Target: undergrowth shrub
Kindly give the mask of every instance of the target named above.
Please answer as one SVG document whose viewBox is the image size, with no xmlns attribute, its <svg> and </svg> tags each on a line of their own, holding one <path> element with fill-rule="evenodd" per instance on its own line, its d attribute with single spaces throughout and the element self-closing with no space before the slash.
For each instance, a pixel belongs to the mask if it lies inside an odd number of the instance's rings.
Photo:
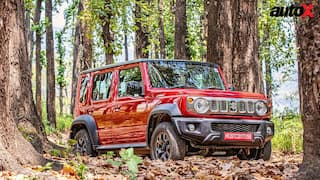
<svg viewBox="0 0 320 180">
<path fill-rule="evenodd" d="M 276 150 L 287 153 L 287 152 L 294 153 L 299 153 L 303 151 L 303 127 L 300 115 L 290 114 L 286 114 L 288 115 L 275 117 L 271 120 L 274 122 L 275 128 L 275 135 L 273 139 L 272 140 L 273 149 Z"/>
</svg>

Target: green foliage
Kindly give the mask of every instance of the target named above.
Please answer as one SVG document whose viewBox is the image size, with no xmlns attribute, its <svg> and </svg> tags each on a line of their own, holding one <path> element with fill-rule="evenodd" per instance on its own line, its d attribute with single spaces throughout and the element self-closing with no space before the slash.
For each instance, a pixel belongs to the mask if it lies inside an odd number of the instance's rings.
<svg viewBox="0 0 320 180">
<path fill-rule="evenodd" d="M 66 80 L 64 76 L 65 76 L 66 67 L 64 62 L 65 52 L 66 50 L 63 44 L 64 40 L 63 34 L 64 36 L 64 30 L 63 30 L 59 32 L 56 32 L 57 45 L 57 49 L 58 57 L 56 61 L 58 61 L 58 69 L 57 82 L 60 88 L 62 88 L 66 86 Z"/>
<path fill-rule="evenodd" d="M 88 168 L 83 162 L 81 159 L 80 155 L 77 155 L 77 162 L 73 161 L 72 162 L 73 167 L 74 167 L 77 174 L 80 178 L 81 180 L 85 179 L 85 174 L 88 170 Z"/>
<path fill-rule="evenodd" d="M 60 150 L 55 149 L 51 149 L 50 151 L 50 155 L 53 156 L 59 157 L 61 153 Z"/>
<path fill-rule="evenodd" d="M 38 169 L 36 170 L 40 172 L 41 172 L 49 170 L 53 169 L 52 168 L 52 164 L 53 163 L 49 162 L 44 165 L 46 166 L 43 166 Z"/>
<path fill-rule="evenodd" d="M 134 149 L 132 148 L 128 148 L 130 149 L 122 149 L 119 154 L 120 154 L 120 160 L 113 160 L 114 153 L 112 152 L 108 152 L 105 156 L 107 159 L 108 157 L 107 162 L 113 165 L 113 166 L 120 167 L 124 165 L 127 167 L 127 168 L 128 169 L 121 172 L 125 175 L 128 175 L 131 179 L 135 177 L 138 172 L 138 164 L 142 163 L 142 158 L 134 154 Z"/>
<path fill-rule="evenodd" d="M 293 1 L 291 0 L 259 0 L 258 3 L 259 19 L 258 23 L 259 29 L 259 58 L 262 62 L 269 63 L 273 72 L 281 70 L 282 68 L 286 68 L 283 72 L 283 78 L 286 79 L 294 72 L 296 71 L 295 65 L 296 61 L 295 33 L 294 28 L 294 20 L 293 18 L 276 18 L 270 16 L 270 10 L 275 6 L 290 6 Z M 272 85 L 273 89 L 275 89 L 280 85 L 273 81 L 272 80 L 272 76 L 266 76 L 265 78 L 267 83 Z"/>
<path fill-rule="evenodd" d="M 301 118 L 299 115 L 297 115 L 289 113 L 283 116 L 281 116 L 273 118 L 273 120 L 275 127 L 275 135 L 273 139 L 272 140 L 273 149 L 278 150 L 284 152 L 292 152 L 297 153 L 302 152 L 303 148 L 303 128 Z"/>
<path fill-rule="evenodd" d="M 50 125 L 46 118 L 43 121 L 45 128 L 45 130 L 46 134 L 50 134 L 60 132 L 62 132 L 70 129 L 73 119 L 74 118 L 70 115 L 58 115 L 57 118 L 57 125 L 56 129 L 55 129 L 51 126 Z M 44 112 L 43 117 L 46 117 L 46 115 Z"/>
</svg>

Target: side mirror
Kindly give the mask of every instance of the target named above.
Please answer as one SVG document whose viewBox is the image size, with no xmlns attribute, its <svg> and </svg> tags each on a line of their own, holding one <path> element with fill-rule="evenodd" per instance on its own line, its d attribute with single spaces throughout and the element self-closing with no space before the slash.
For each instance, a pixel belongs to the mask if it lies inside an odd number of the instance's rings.
<svg viewBox="0 0 320 180">
<path fill-rule="evenodd" d="M 127 82 L 126 85 L 126 93 L 127 95 L 131 95 L 135 97 L 139 96 L 143 96 L 144 95 L 143 92 L 143 88 L 140 83 L 141 82 L 135 81 L 129 81 L 131 82 Z"/>
</svg>

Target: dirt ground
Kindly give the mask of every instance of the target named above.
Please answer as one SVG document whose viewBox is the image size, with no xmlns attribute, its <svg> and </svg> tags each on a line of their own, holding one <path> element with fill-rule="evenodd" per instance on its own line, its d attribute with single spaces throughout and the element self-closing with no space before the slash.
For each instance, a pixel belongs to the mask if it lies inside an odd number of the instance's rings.
<svg viewBox="0 0 320 180">
<path fill-rule="evenodd" d="M 146 156 L 143 157 L 143 161 L 138 167 L 138 172 L 134 178 L 135 179 L 294 179 L 300 163 L 302 162 L 302 154 L 286 154 L 279 152 L 273 152 L 271 161 L 256 160 L 258 161 L 241 161 L 236 157 L 214 157 L 192 156 L 187 157 L 183 160 L 177 161 L 168 161 L 164 162 L 160 161 L 152 161 Z M 31 178 L 42 179 L 87 179 L 91 180 L 110 179 L 130 179 L 128 174 L 126 174 L 126 166 L 114 166 L 108 162 L 106 156 L 90 157 L 77 157 L 73 156 L 65 158 L 48 154 L 44 154 L 45 157 L 61 164 L 61 168 L 56 170 L 52 170 L 51 167 L 35 166 L 25 166 L 26 172 L 28 173 L 20 174 L 6 171 L 0 172 L 0 179 L 27 179 Z M 59 144 L 66 144 L 67 133 L 56 136 L 49 136 L 50 140 Z M 83 169 L 82 173 L 78 173 Z"/>
</svg>

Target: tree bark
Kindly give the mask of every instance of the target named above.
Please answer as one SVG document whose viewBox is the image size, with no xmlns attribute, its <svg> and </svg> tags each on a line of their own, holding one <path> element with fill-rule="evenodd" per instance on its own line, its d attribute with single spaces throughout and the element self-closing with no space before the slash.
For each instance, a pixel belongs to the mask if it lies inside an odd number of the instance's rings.
<svg viewBox="0 0 320 180">
<path fill-rule="evenodd" d="M 241 91 L 247 91 L 251 92 L 264 93 L 262 79 L 262 72 L 258 56 L 258 21 L 257 4 L 257 0 L 253 0 L 249 1 L 234 1 L 233 6 L 234 10 L 233 17 L 234 34 L 233 43 L 233 82 L 232 82 L 237 89 Z"/>
<path fill-rule="evenodd" d="M 93 50 L 93 44 L 92 39 L 93 38 L 89 37 L 92 33 L 90 28 L 84 20 L 80 20 L 80 41 L 82 49 L 82 56 L 80 56 L 81 67 L 81 71 L 91 68 L 92 68 Z M 80 12 L 86 9 L 87 0 L 81 0 L 80 3 Z"/>
<path fill-rule="evenodd" d="M 32 146 L 29 142 L 24 139 L 18 129 L 24 129 L 23 132 L 24 133 L 33 139 L 34 146 L 38 146 L 38 150 L 42 150 L 42 144 L 41 140 L 44 136 L 42 123 L 37 115 L 32 95 L 31 80 L 31 73 L 29 67 L 30 62 L 28 56 L 27 43 L 25 31 L 25 25 L 23 0 L 10 1 L 12 0 L 4 0 L 0 2 L 0 89 L 0 143 L 0 169 L 17 171 L 21 170 L 21 164 L 38 164 L 43 162 L 42 158 Z"/>
<path fill-rule="evenodd" d="M 250 1 L 244 1 L 228 0 L 224 1 L 210 0 L 208 7 L 208 27 L 207 54 L 208 62 L 214 62 L 220 65 L 223 70 L 227 80 L 229 83 L 231 82 L 235 89 L 239 91 L 245 91 L 263 93 L 262 72 L 258 56 L 258 28 L 257 2 L 256 0 Z"/>
<path fill-rule="evenodd" d="M 105 52 L 106 64 L 112 64 L 114 61 L 113 57 L 114 53 L 113 50 L 112 45 L 114 41 L 114 36 L 112 32 L 111 31 L 111 20 L 110 18 L 112 17 L 111 12 L 108 12 L 106 16 L 103 17 L 105 23 L 104 24 L 102 28 L 102 37 L 103 39 Z M 107 2 L 105 3 L 110 4 L 110 1 L 108 0 L 105 1 Z"/>
<path fill-rule="evenodd" d="M 186 0 L 176 0 L 175 19 L 175 31 L 174 50 L 174 55 L 175 59 L 189 59 L 187 49 L 186 42 L 187 44 L 187 31 L 186 12 Z"/>
<path fill-rule="evenodd" d="M 124 34 L 124 42 L 125 56 L 125 61 L 128 61 L 129 60 L 128 53 L 128 33 L 125 29 Z"/>
<path fill-rule="evenodd" d="M 134 10 L 135 18 L 135 23 L 137 30 L 136 29 L 135 44 L 135 57 L 136 59 L 143 58 L 148 58 L 148 47 L 150 44 L 148 34 L 148 30 L 147 25 L 142 22 L 141 19 L 143 18 L 142 15 L 142 10 L 140 6 L 141 0 L 136 0 L 135 7 L 135 12 Z"/>
<path fill-rule="evenodd" d="M 71 101 L 70 109 L 70 113 L 73 114 L 74 109 L 75 105 L 75 101 L 77 86 L 78 78 L 80 71 L 86 70 L 87 69 L 92 68 L 93 62 L 93 44 L 92 39 L 88 37 L 89 33 L 91 33 L 91 31 L 88 26 L 86 22 L 80 19 L 79 16 L 84 9 L 84 0 L 81 0 L 78 5 L 78 17 L 76 21 L 76 25 L 74 33 L 74 37 L 73 58 L 73 63 L 72 80 Z"/>
<path fill-rule="evenodd" d="M 160 47 L 160 57 L 161 59 L 165 59 L 165 53 L 166 55 L 165 48 L 165 37 L 164 30 L 163 13 L 163 0 L 158 0 L 158 4 L 159 18 L 159 39 L 160 45 L 159 43 Z"/>
<path fill-rule="evenodd" d="M 313 11 L 316 17 L 312 18 L 300 18 L 296 28 L 297 32 L 298 60 L 300 105 L 300 109 L 302 116 L 302 120 L 304 128 L 303 140 L 303 151 L 304 153 L 302 165 L 300 166 L 298 179 L 319 179 L 320 177 L 320 131 L 319 132 L 320 126 L 320 48 L 320 25 L 319 23 L 320 19 L 318 15 L 320 9 L 319 2 L 311 1 L 303 1 L 303 3 L 313 3 L 314 7 Z"/>
<path fill-rule="evenodd" d="M 77 17 L 76 25 L 74 33 L 74 37 L 73 56 L 73 62 L 72 79 L 72 83 L 71 98 L 70 113 L 72 114 L 74 113 L 75 101 L 77 86 L 78 78 L 80 70 L 80 59 L 79 55 L 80 37 L 80 21 Z M 80 6 L 79 4 L 78 11 L 78 15 L 80 11 Z"/>
<path fill-rule="evenodd" d="M 35 33 L 36 33 L 36 43 L 35 41 L 36 48 L 35 52 L 36 64 L 36 106 L 37 111 L 40 118 L 41 120 L 42 118 L 42 92 L 41 94 L 42 87 L 41 78 L 42 80 L 42 75 L 41 70 L 42 72 L 41 55 L 41 30 L 39 30 L 37 29 Z M 41 0 L 36 0 L 36 3 L 34 17 L 34 24 L 38 25 L 40 23 L 41 13 Z"/>
<path fill-rule="evenodd" d="M 210 62 L 217 63 L 223 70 L 225 77 L 230 84 L 232 81 L 232 77 L 233 71 L 232 67 L 233 61 L 233 38 L 232 15 L 232 0 L 219 1 L 215 0 L 209 0 L 208 5 L 207 3 L 208 9 L 208 28 L 207 51 L 207 61 Z"/>
<path fill-rule="evenodd" d="M 48 25 L 46 27 L 46 49 L 47 69 L 47 95 L 46 99 L 47 115 L 47 119 L 50 124 L 53 128 L 56 128 L 56 120 L 55 99 L 55 73 L 54 52 L 54 41 L 53 37 L 52 16 L 52 0 L 46 0 L 45 7 L 45 17 L 46 17 L 48 21 Z"/>
</svg>

